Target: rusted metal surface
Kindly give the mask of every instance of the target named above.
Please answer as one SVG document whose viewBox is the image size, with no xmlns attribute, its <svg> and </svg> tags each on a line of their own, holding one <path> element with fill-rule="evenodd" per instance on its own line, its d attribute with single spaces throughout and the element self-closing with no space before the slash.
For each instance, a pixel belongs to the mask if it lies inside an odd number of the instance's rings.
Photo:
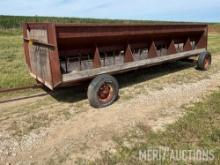
<svg viewBox="0 0 220 165">
<path fill-rule="evenodd" d="M 73 76 L 79 75 L 84 72 L 90 73 L 97 69 L 101 71 L 105 68 L 119 68 L 116 73 L 121 72 L 120 68 L 124 68 L 128 64 L 131 66 L 140 64 L 144 64 L 150 66 L 150 62 L 155 60 L 160 62 L 165 62 L 168 60 L 184 58 L 194 55 L 202 50 L 205 51 L 207 48 L 207 40 L 208 26 L 204 24 L 189 24 L 153 25 L 100 25 L 88 24 L 84 25 L 70 24 L 34 23 L 27 23 L 23 25 L 24 39 L 24 46 L 26 63 L 32 76 L 37 79 L 51 89 L 56 87 L 65 85 L 65 83 L 74 82 L 77 78 Z M 77 82 L 87 78 L 85 77 L 78 77 Z M 35 50 L 45 50 L 40 53 Z M 111 69 L 106 71 L 106 73 L 110 73 Z M 99 74 L 103 72 L 98 72 L 95 74 Z M 47 34 L 43 36 L 40 34 Z M 31 42 L 34 44 L 29 44 Z"/>
<path fill-rule="evenodd" d="M 106 103 L 108 103 L 111 99 L 112 101 L 113 95 L 113 86 L 112 88 L 111 84 L 107 83 L 104 83 L 100 88 L 97 94 L 98 97 L 101 102 Z"/>
<path fill-rule="evenodd" d="M 51 69 L 52 81 L 52 86 L 53 88 L 60 84 L 62 81 L 62 77 L 60 67 L 60 62 L 58 49 L 57 40 L 56 29 L 54 24 L 49 24 L 48 27 L 48 40 L 50 44 L 55 45 L 55 49 L 52 51 L 50 51 L 49 56 Z"/>
<path fill-rule="evenodd" d="M 169 45 L 167 55 L 168 53 L 168 55 L 177 53 L 177 49 L 176 51 L 174 40 L 172 40 Z"/>
<path fill-rule="evenodd" d="M 33 89 L 42 87 L 42 85 L 40 84 L 34 84 L 36 85 L 21 87 L 15 88 L 1 89 L 0 88 L 0 93 L 4 93 L 13 92 L 21 90 L 29 89 Z"/>
<path fill-rule="evenodd" d="M 9 99 L 5 100 L 0 100 L 0 103 L 6 103 L 22 100 L 31 99 L 32 98 L 45 96 L 49 94 L 50 93 L 44 92 L 36 94 L 30 96 L 26 96 L 14 98 Z"/>
<path fill-rule="evenodd" d="M 28 42 L 24 42 L 23 44 L 25 57 L 26 63 L 28 66 L 29 71 L 31 72 L 30 58 L 29 51 Z M 24 24 L 23 27 L 23 34 L 24 38 L 25 38 L 29 37 L 27 35 L 27 28 L 28 30 L 27 24 Z"/>
</svg>

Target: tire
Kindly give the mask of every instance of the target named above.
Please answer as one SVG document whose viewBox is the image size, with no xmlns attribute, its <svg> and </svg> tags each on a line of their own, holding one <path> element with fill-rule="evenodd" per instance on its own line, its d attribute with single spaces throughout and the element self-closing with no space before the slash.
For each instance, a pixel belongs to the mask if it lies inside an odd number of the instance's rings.
<svg viewBox="0 0 220 165">
<path fill-rule="evenodd" d="M 198 65 L 197 65 L 200 70 L 208 70 L 211 64 L 211 59 L 212 61 L 211 54 L 208 52 L 204 52 L 200 54 L 198 58 Z"/>
<path fill-rule="evenodd" d="M 119 86 L 117 80 L 113 77 L 107 74 L 102 74 L 104 75 L 100 75 L 93 79 L 88 88 L 87 94 L 90 105 L 96 108 L 102 108 L 110 105 L 118 98 Z"/>
</svg>

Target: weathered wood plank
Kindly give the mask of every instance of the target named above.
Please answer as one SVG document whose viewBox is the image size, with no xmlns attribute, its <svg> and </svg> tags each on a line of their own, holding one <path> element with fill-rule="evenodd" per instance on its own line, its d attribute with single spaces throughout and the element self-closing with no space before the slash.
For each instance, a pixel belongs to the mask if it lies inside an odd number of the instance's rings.
<svg viewBox="0 0 220 165">
<path fill-rule="evenodd" d="M 45 82 L 50 82 L 50 85 L 52 82 L 51 71 L 50 67 L 49 52 L 50 51 L 48 47 L 43 46 L 39 44 L 34 44 L 34 43 L 29 45 L 29 51 L 32 70 L 32 74 L 36 75 L 36 79 L 41 82 L 45 84 Z M 47 34 L 48 36 L 47 30 L 37 29 L 33 29 L 29 31 L 28 32 L 28 36 L 27 40 L 32 41 L 37 41 L 41 43 L 48 43 L 48 39 Z"/>
<path fill-rule="evenodd" d="M 81 71 L 73 73 L 64 74 L 62 77 L 63 82 L 80 81 L 78 80 L 95 77 L 97 75 L 107 73 L 112 74 L 120 72 L 124 72 L 129 70 L 133 70 L 142 67 L 147 67 L 159 64 L 170 61 L 177 60 L 193 56 L 201 53 L 206 51 L 206 49 L 199 49 L 195 50 L 184 52 L 179 53 L 167 56 L 161 56 L 154 58 L 143 60 L 127 63 L 120 65 L 116 65 L 104 67 L 93 69 Z"/>
</svg>

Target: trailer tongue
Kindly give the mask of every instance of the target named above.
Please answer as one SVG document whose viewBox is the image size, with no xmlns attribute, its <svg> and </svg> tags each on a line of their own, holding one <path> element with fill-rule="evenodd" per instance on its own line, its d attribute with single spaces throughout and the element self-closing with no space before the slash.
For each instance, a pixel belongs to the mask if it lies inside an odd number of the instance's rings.
<svg viewBox="0 0 220 165">
<path fill-rule="evenodd" d="M 96 107 L 102 107 L 111 104 L 116 98 L 118 88 L 118 84 L 107 83 L 102 79 L 106 79 L 110 82 L 118 82 L 111 76 L 105 74 L 115 74 L 139 68 L 147 67 L 163 63 L 187 58 L 200 55 L 198 66 L 202 69 L 207 69 L 211 63 L 211 56 L 207 51 L 207 46 L 208 26 L 203 24 L 180 24 L 158 25 L 124 25 L 108 25 L 85 24 L 87 25 L 40 23 L 24 23 L 23 28 L 24 42 L 25 58 L 31 75 L 36 79 L 52 90 L 61 86 L 69 86 L 87 79 L 91 79 L 95 77 L 103 77 L 94 80 L 88 90 L 88 96 L 91 104 Z M 101 86 L 95 86 L 101 82 Z M 95 91 L 94 87 L 98 88 Z M 109 93 L 112 97 L 108 96 Z"/>
</svg>

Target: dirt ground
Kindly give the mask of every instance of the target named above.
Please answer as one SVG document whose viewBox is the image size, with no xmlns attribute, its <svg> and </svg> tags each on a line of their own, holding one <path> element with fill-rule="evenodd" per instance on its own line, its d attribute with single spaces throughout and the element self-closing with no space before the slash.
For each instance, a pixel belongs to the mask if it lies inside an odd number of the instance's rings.
<svg viewBox="0 0 220 165">
<path fill-rule="evenodd" d="M 148 71 L 136 74 L 141 77 L 134 80 L 132 84 L 125 81 L 137 72 L 122 75 L 119 79 L 122 84 L 119 100 L 111 106 L 101 109 L 95 109 L 89 106 L 88 102 L 85 97 L 85 90 L 82 86 L 82 90 L 74 89 L 71 92 L 75 94 L 70 96 L 69 90 L 54 94 L 6 103 L 0 104 L 0 162 L 3 164 L 62 164 L 73 164 L 78 158 L 93 159 L 99 156 L 102 151 L 109 150 L 114 153 L 114 137 L 119 137 L 136 127 L 140 123 L 149 127 L 156 131 L 165 128 L 167 124 L 171 124 L 180 118 L 185 112 L 184 107 L 192 105 L 192 103 L 200 101 L 214 90 L 220 87 L 220 60 L 219 56 L 215 56 L 213 62 L 213 66 L 209 71 L 205 72 L 196 70 L 191 64 L 181 64 L 177 66 L 173 64 L 155 67 Z"/>
</svg>

